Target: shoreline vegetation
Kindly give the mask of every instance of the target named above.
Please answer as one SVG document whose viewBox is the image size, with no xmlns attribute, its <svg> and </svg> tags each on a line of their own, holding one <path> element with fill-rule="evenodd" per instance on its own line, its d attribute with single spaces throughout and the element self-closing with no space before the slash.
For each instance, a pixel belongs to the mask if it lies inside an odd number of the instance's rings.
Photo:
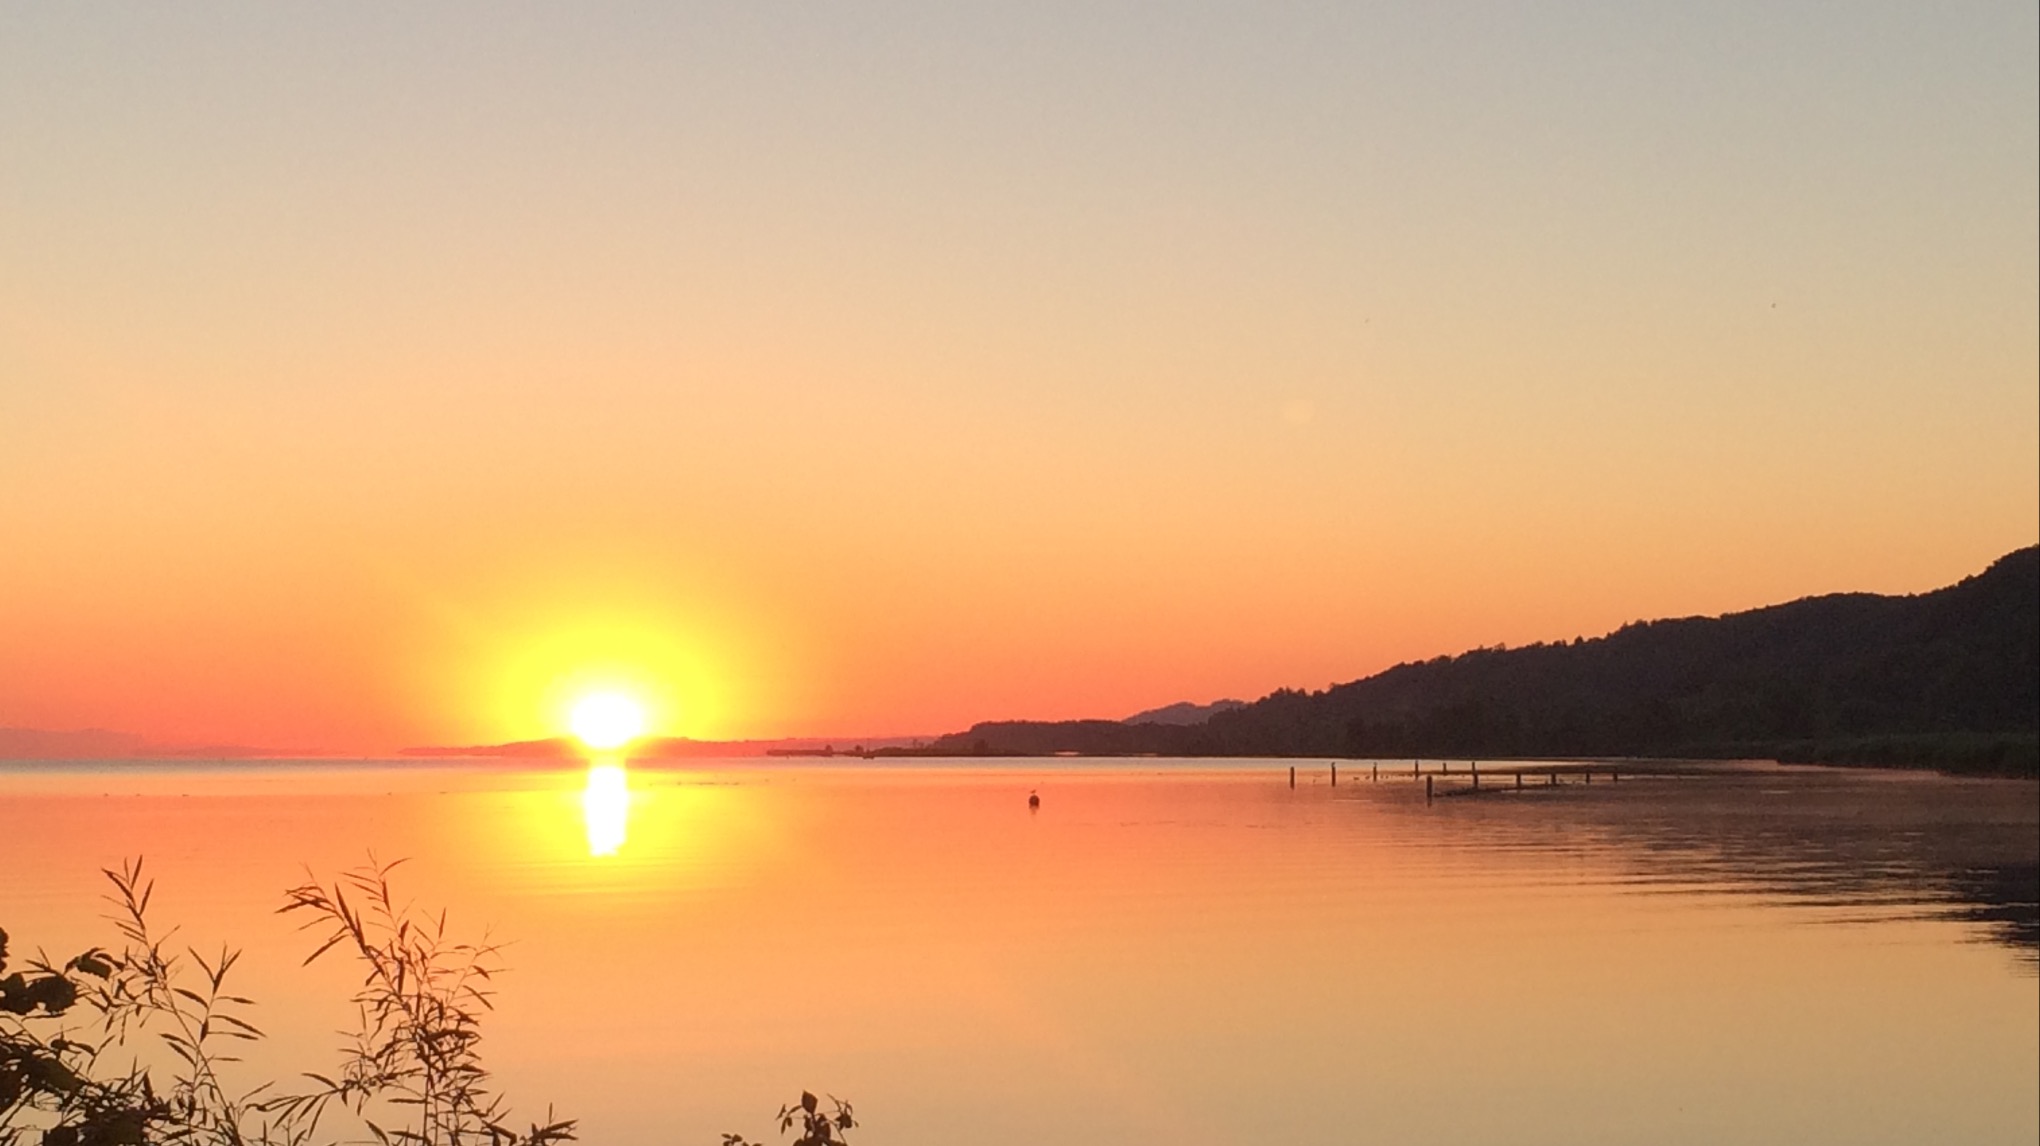
<svg viewBox="0 0 2040 1146">
<path fill-rule="evenodd" d="M 938 751 L 931 748 L 865 748 L 781 750 L 767 754 L 775 758 L 830 759 L 875 761 L 912 758 L 951 759 L 1150 759 L 1166 756 L 1188 759 L 1248 758 L 1255 759 L 1335 760 L 1360 764 L 1395 761 L 1476 759 L 1493 764 L 1575 762 L 1646 765 L 1747 760 L 1838 767 L 1937 772 L 1953 776 L 2040 779 L 2040 736 L 2029 734 L 1985 734 L 1955 733 L 1733 744 L 1677 753 L 1600 755 L 1565 753 L 1515 755 L 1415 753 L 1405 756 L 1367 756 L 1318 753 L 1207 754 L 1118 751 L 1025 750 L 987 746 L 963 751 Z"/>
<path fill-rule="evenodd" d="M 286 890 L 281 913 L 303 917 L 303 928 L 322 937 L 304 965 L 335 949 L 358 958 L 365 970 L 352 1002 L 360 1017 L 345 1039 L 338 1068 L 247 1085 L 238 1050 L 266 1036 L 245 1017 L 255 1002 L 227 989 L 241 952 L 223 945 L 211 957 L 154 926 L 148 914 L 154 888 L 139 858 L 103 872 L 113 887 L 107 917 L 122 940 L 118 951 L 96 946 L 59 964 L 40 953 L 0 982 L 0 1145 L 129 1146 L 176 1142 L 196 1146 L 299 1146 L 371 1139 L 382 1146 L 550 1146 L 574 1140 L 575 1122 L 552 1117 L 517 1131 L 480 1060 L 480 1020 L 491 1007 L 499 948 L 450 940 L 444 913 L 427 917 L 394 899 L 388 877 L 395 864 L 369 866 Z"/>
<path fill-rule="evenodd" d="M 1026 750 L 986 747 L 981 750 L 881 749 L 873 751 L 809 751 L 773 753 L 780 757 L 875 760 L 901 758 L 1084 759 L 1144 759 L 1165 756 L 1187 759 L 1245 758 L 1349 761 L 1353 763 L 1474 760 L 1494 764 L 1572 762 L 1656 764 L 1691 762 L 1761 761 L 1834 767 L 1936 772 L 1956 776 L 2040 780 L 2040 737 L 2032 734 L 1997 734 L 1950 733 L 1940 734 L 1733 743 L 1696 746 L 1679 752 L 1606 754 L 1572 753 L 1418 753 L 1372 756 L 1324 752 L 1212 753 L 1133 751 Z"/>
<path fill-rule="evenodd" d="M 299 916 L 318 942 L 304 966 L 337 949 L 363 965 L 362 985 L 351 999 L 360 1018 L 345 1040 L 338 1069 L 246 1085 L 237 1050 L 266 1036 L 245 1017 L 254 1001 L 227 990 L 240 951 L 223 945 L 211 957 L 153 928 L 148 914 L 154 887 L 140 858 L 103 872 L 112 886 L 107 918 L 121 938 L 119 951 L 96 946 L 59 963 L 39 951 L 8 974 L 9 935 L 0 934 L 0 1146 L 309 1146 L 370 1141 L 383 1146 L 555 1146 L 577 1140 L 577 1122 L 553 1114 L 518 1131 L 480 1056 L 481 1020 L 492 1007 L 494 977 L 503 970 L 497 944 L 456 942 L 447 932 L 447 914 L 419 912 L 393 895 L 389 876 L 403 861 L 365 866 L 286 890 L 280 913 Z M 794 1146 L 848 1146 L 844 1132 L 857 1126 L 850 1104 L 831 1097 L 829 1109 L 806 1091 L 777 1114 L 782 1135 L 799 1129 Z M 724 1133 L 720 1146 L 759 1146 L 741 1135 Z"/>
</svg>

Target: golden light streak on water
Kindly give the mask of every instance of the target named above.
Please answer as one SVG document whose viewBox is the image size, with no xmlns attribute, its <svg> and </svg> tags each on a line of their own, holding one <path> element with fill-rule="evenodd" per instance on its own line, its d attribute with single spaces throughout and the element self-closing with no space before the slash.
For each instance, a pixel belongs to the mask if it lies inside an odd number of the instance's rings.
<svg viewBox="0 0 2040 1146">
<path fill-rule="evenodd" d="M 620 761 L 598 761 L 590 765 L 582 798 L 582 807 L 589 855 L 597 857 L 613 855 L 623 848 L 627 840 L 631 796 L 626 769 Z"/>
</svg>

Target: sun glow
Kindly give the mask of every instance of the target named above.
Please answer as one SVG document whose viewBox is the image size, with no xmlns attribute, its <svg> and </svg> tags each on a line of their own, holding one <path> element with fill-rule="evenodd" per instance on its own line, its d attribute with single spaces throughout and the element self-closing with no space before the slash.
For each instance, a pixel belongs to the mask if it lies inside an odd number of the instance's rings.
<svg viewBox="0 0 2040 1146">
<path fill-rule="evenodd" d="M 575 703 L 569 719 L 569 725 L 574 734 L 587 746 L 598 751 L 608 751 L 621 748 L 645 733 L 646 721 L 644 708 L 634 699 L 618 693 L 596 693 L 584 697 Z"/>
<path fill-rule="evenodd" d="M 755 716 L 735 708 L 740 682 L 784 678 L 784 673 L 766 673 L 754 649 L 786 644 L 749 624 L 740 629 L 722 613 L 744 614 L 742 607 L 717 611 L 711 622 L 674 609 L 626 582 L 587 581 L 563 574 L 556 582 L 499 586 L 475 607 L 475 623 L 485 629 L 474 642 L 445 650 L 456 661 L 420 663 L 431 673 L 420 685 L 421 695 L 444 686 L 433 712 L 472 712 L 472 730 L 458 734 L 474 743 L 537 739 L 573 733 L 576 707 L 596 694 L 618 694 L 636 705 L 643 715 L 643 735 L 679 736 L 695 739 L 734 739 L 754 732 L 742 722 Z M 572 598 L 573 604 L 548 608 L 543 601 Z M 600 609 L 578 603 L 585 598 L 605 599 Z"/>
</svg>

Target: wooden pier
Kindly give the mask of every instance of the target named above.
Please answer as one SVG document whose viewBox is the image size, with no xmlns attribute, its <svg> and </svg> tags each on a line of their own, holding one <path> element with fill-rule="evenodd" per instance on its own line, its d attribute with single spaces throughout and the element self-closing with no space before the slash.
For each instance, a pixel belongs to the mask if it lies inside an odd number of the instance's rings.
<svg viewBox="0 0 2040 1146">
<path fill-rule="evenodd" d="M 1592 785 L 1597 779 L 1608 784 L 1618 783 L 1625 775 L 1652 774 L 1646 761 L 1578 761 L 1528 762 L 1515 766 L 1490 760 L 1484 777 L 1479 760 L 1453 761 L 1440 759 L 1427 768 L 1425 760 L 1412 760 L 1410 778 L 1423 784 L 1427 801 L 1448 797 L 1526 792 L 1533 789 Z M 1332 787 L 1339 786 L 1339 761 L 1325 763 Z M 1369 761 L 1367 778 L 1370 783 L 1381 782 L 1381 764 Z M 1296 788 L 1298 767 L 1292 764 L 1288 770 L 1288 785 Z M 1507 782 L 1497 782 L 1498 777 L 1508 777 Z"/>
</svg>

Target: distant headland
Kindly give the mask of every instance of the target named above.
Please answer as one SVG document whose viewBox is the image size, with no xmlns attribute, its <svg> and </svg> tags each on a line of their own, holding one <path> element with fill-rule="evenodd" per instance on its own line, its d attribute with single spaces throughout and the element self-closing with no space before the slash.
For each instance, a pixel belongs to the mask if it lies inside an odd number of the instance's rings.
<svg viewBox="0 0 2040 1146">
<path fill-rule="evenodd" d="M 1098 755 L 1395 757 L 1713 757 L 1937 769 L 1967 774 L 2040 775 L 2040 549 L 2029 546 L 1952 586 L 1916 595 L 1832 594 L 1734 614 L 1635 623 L 1598 638 L 1476 650 L 1396 667 L 1315 693 L 1286 689 L 1185 724 L 1103 720 L 987 722 L 935 739 L 920 749 L 888 749 L 880 754 L 981 755 Z"/>
</svg>

